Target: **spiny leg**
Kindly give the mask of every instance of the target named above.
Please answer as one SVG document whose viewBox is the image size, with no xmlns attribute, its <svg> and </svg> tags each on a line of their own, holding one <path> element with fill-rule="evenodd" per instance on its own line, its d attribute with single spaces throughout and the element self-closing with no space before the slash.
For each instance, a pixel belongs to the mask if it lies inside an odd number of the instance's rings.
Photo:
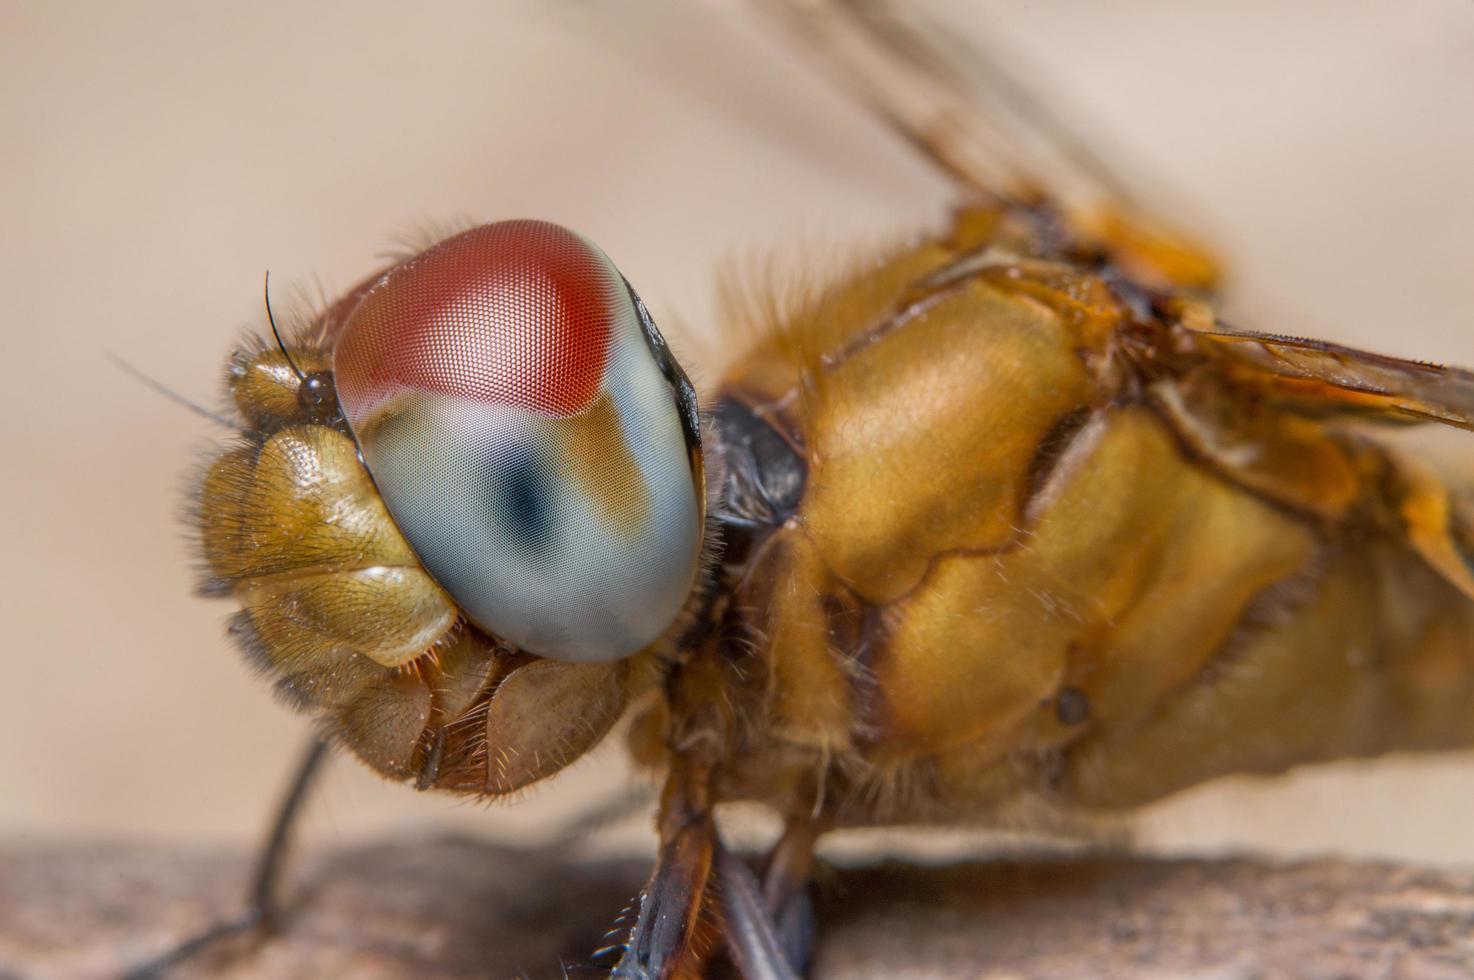
<svg viewBox="0 0 1474 980">
<path fill-rule="evenodd" d="M 624 980 L 664 980 L 695 975 L 709 951 L 703 916 L 712 897 L 718 900 L 723 937 L 734 965 L 746 980 L 797 980 L 799 974 L 788 957 L 794 953 L 806 961 L 812 943 L 813 927 L 805 887 L 812 866 L 813 844 L 821 830 L 813 821 L 792 818 L 769 863 L 769 896 L 765 896 L 751 871 L 725 849 L 718 835 L 713 814 L 711 753 L 694 752 L 675 756 L 663 790 L 657 820 L 661 844 L 656 869 L 639 898 L 639 912 L 622 955 L 610 976 Z M 772 910 L 778 907 L 788 925 L 783 936 L 775 929 Z M 696 748 L 711 746 L 708 740 L 691 740 Z"/>
<path fill-rule="evenodd" d="M 686 825 L 662 846 L 655 873 L 640 897 L 639 914 L 624 954 L 610 975 L 621 980 L 657 980 L 690 975 L 689 970 L 704 957 L 695 936 L 708 888 L 715 888 L 720 901 L 723 934 L 731 960 L 744 980 L 798 980 L 800 974 L 788 961 L 789 942 L 776 929 L 763 893 L 752 871 L 723 846 L 708 815 Z M 789 893 L 784 904 L 807 914 L 807 897 L 801 888 Z M 813 935 L 811 923 L 798 931 L 798 945 L 805 956 Z M 791 904 L 796 895 L 801 901 L 796 905 Z"/>
<path fill-rule="evenodd" d="M 610 977 L 625 980 L 671 980 L 695 975 L 709 950 L 709 937 L 703 928 L 716 845 L 716 834 L 710 793 L 711 759 L 696 757 L 695 753 L 675 756 L 661 794 L 656 823 L 661 843 L 654 872 L 639 897 L 637 916 L 623 952 Z"/>
<path fill-rule="evenodd" d="M 705 815 L 680 829 L 662 845 L 654 873 L 640 896 L 638 917 L 630 933 L 627 947 L 610 975 L 625 980 L 664 980 L 677 976 L 689 960 L 699 955 L 694 948 L 698 924 L 711 872 L 715 835 L 710 816 Z"/>
<path fill-rule="evenodd" d="M 245 909 L 240 915 L 214 924 L 165 953 L 124 974 L 125 980 L 155 980 L 189 960 L 230 938 L 259 930 L 270 931 L 276 927 L 278 919 L 277 891 L 294 827 L 322 765 L 330 753 L 330 744 L 315 734 L 301 757 L 292 780 L 279 808 L 263 848 L 258 856 Z"/>
</svg>

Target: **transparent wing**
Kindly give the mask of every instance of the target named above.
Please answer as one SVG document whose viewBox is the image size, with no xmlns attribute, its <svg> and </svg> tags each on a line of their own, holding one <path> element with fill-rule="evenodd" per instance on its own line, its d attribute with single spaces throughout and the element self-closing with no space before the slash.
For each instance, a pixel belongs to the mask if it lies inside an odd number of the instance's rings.
<svg viewBox="0 0 1474 980">
<path fill-rule="evenodd" d="M 1211 384 L 1195 401 L 1190 397 L 1167 409 L 1169 417 L 1194 419 L 1188 432 L 1207 433 L 1212 443 L 1229 449 L 1214 460 L 1248 484 L 1279 499 L 1298 503 L 1313 511 L 1328 504 L 1332 515 L 1338 511 L 1333 483 L 1322 478 L 1335 469 L 1316 465 L 1324 442 L 1318 438 L 1298 442 L 1297 427 L 1274 421 L 1283 414 L 1257 412 L 1259 403 L 1270 403 L 1287 412 L 1314 418 L 1384 424 L 1431 422 L 1474 431 L 1474 372 L 1392 357 L 1314 340 L 1240 331 L 1216 324 L 1180 337 L 1173 353 L 1198 362 L 1178 365 L 1227 378 L 1238 392 L 1230 404 L 1213 400 Z M 1474 599 L 1474 503 L 1467 465 L 1452 459 L 1455 469 L 1437 465 L 1437 456 L 1396 454 L 1396 466 L 1358 478 L 1369 483 L 1360 489 L 1380 499 L 1410 547 L 1464 594 Z M 1234 453 L 1235 447 L 1248 447 L 1248 453 Z"/>
<path fill-rule="evenodd" d="M 1132 199 L 1128 187 L 1082 138 L 1007 71 L 994 55 L 921 19 L 916 8 L 870 0 L 754 0 L 758 6 L 784 24 L 851 93 L 967 190 L 991 197 L 1026 198 L 1042 191 L 1073 194 L 1088 193 L 1126 203 Z"/>
<path fill-rule="evenodd" d="M 942 25 L 926 20 L 917 5 L 871 0 L 753 0 L 754 4 L 786 26 L 843 87 L 956 183 L 965 197 L 986 203 L 1027 204 L 1048 199 L 1069 215 L 1078 236 L 1097 243 L 1146 284 L 1208 292 L 1217 284 L 1220 269 L 1205 249 L 1135 199 L 1128 184 L 1074 127 L 1034 94 L 998 56 Z"/>
<path fill-rule="evenodd" d="M 1035 95 L 998 56 L 940 24 L 925 19 L 921 5 L 881 0 L 753 0 L 756 6 L 782 23 L 848 91 L 954 180 L 964 194 L 988 203 L 1027 203 L 1044 196 L 1063 205 L 1085 235 L 1096 237 L 1132 271 L 1169 286 L 1209 289 L 1218 278 L 1214 262 L 1134 198 L 1127 183 L 1076 129 Z M 1315 414 L 1354 413 L 1387 422 L 1434 421 L 1474 430 L 1474 374 L 1306 339 L 1236 330 L 1219 323 L 1193 333 L 1193 351 L 1220 361 L 1244 380 L 1253 379 L 1278 399 Z"/>
<path fill-rule="evenodd" d="M 1239 330 L 1220 324 L 1209 330 L 1196 331 L 1198 349 L 1224 359 L 1230 366 L 1262 374 L 1264 383 L 1272 387 L 1278 400 L 1297 402 L 1303 410 L 1318 414 L 1338 412 L 1362 415 L 1373 421 L 1402 422 L 1432 421 L 1474 431 L 1474 371 L 1387 356 L 1316 340 Z"/>
</svg>

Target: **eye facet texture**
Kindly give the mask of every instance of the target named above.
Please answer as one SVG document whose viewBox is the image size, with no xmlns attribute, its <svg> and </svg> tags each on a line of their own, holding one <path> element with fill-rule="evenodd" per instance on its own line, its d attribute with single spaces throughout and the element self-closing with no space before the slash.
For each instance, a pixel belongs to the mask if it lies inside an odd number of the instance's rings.
<svg viewBox="0 0 1474 980">
<path fill-rule="evenodd" d="M 657 638 L 677 616 L 695 578 L 702 533 L 701 487 L 686 399 L 667 376 L 627 282 L 598 247 L 565 228 L 540 221 L 508 221 L 477 228 L 446 240 L 393 268 L 368 291 L 344 325 L 333 354 L 338 397 L 387 508 L 425 566 L 477 625 L 533 654 L 570 661 L 610 660 L 631 654 Z"/>
</svg>

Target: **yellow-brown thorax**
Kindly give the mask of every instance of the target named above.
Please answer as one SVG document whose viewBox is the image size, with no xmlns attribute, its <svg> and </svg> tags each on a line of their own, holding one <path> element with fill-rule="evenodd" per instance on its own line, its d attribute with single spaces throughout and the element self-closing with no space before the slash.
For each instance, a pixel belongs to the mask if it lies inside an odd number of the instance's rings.
<svg viewBox="0 0 1474 980">
<path fill-rule="evenodd" d="M 1190 303 L 1173 308 L 1044 243 L 1030 212 L 968 211 L 948 234 L 853 275 L 772 326 L 732 368 L 713 399 L 714 511 L 723 540 L 711 581 L 661 643 L 620 664 L 565 664 L 527 656 L 470 627 L 399 536 L 340 421 L 294 402 L 297 382 L 277 352 L 263 347 L 239 357 L 231 384 L 249 431 L 204 477 L 199 521 L 210 590 L 238 598 L 237 635 L 286 694 L 379 771 L 420 785 L 478 794 L 507 793 L 555 771 L 598 741 L 633 702 L 645 704 L 632 736 L 637 757 L 657 767 L 704 740 L 719 799 L 755 799 L 832 824 L 1004 818 L 1011 808 L 1133 806 L 1226 771 L 1271 771 L 1323 757 L 1474 743 L 1474 617 L 1466 524 L 1424 517 L 1458 511 L 1442 484 L 1363 432 L 1303 410 L 1220 360 L 1195 357 Z M 297 356 L 307 371 L 325 370 L 330 324 Z"/>
<path fill-rule="evenodd" d="M 1048 809 L 1134 806 L 1227 771 L 1269 772 L 1337 756 L 1474 743 L 1474 623 L 1467 524 L 1450 523 L 1444 485 L 1363 432 L 1274 402 L 1275 392 L 1254 375 L 1191 354 L 1192 337 L 1122 283 L 1049 254 L 1016 215 L 965 212 L 949 237 L 901 254 L 798 309 L 727 374 L 715 410 L 727 433 L 728 507 L 746 517 L 727 531 L 742 558 L 728 565 L 718 613 L 726 619 L 704 654 L 730 667 L 696 683 L 729 699 L 735 742 L 724 749 L 719 796 L 764 799 L 796 818 L 816 812 L 822 824 L 1035 819 Z"/>
</svg>

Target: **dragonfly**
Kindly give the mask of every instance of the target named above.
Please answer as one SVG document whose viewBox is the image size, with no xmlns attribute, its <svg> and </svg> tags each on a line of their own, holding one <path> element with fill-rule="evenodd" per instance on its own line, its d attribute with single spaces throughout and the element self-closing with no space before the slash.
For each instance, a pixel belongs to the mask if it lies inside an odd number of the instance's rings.
<svg viewBox="0 0 1474 980">
<path fill-rule="evenodd" d="M 237 602 L 230 632 L 282 698 L 319 724 L 264 854 L 246 912 L 139 970 L 157 976 L 231 934 L 271 924 L 285 839 L 330 744 L 391 779 L 420 788 L 495 800 L 550 778 L 623 725 L 635 763 L 659 776 L 657 864 L 609 960 L 617 978 L 698 977 L 726 958 L 749 980 L 803 976 L 815 946 L 810 884 L 818 841 L 841 828 L 908 825 L 1007 826 L 1125 812 L 1225 773 L 1271 773 L 1318 760 L 1474 745 L 1474 483 L 1392 438 L 1411 424 L 1474 429 L 1474 374 L 1224 323 L 1215 262 L 996 62 L 883 3 L 765 0 L 760 5 L 853 95 L 956 186 L 956 207 L 945 226 L 794 297 L 735 296 L 726 317 L 747 346 L 709 392 L 694 388 L 639 293 L 598 246 L 569 228 L 523 218 L 466 229 L 373 272 L 297 331 L 272 331 L 233 353 L 227 372 L 236 430 L 199 481 L 194 521 L 209 594 Z M 722 842 L 719 806 L 758 803 L 780 815 L 785 829 L 757 874 Z"/>
</svg>

